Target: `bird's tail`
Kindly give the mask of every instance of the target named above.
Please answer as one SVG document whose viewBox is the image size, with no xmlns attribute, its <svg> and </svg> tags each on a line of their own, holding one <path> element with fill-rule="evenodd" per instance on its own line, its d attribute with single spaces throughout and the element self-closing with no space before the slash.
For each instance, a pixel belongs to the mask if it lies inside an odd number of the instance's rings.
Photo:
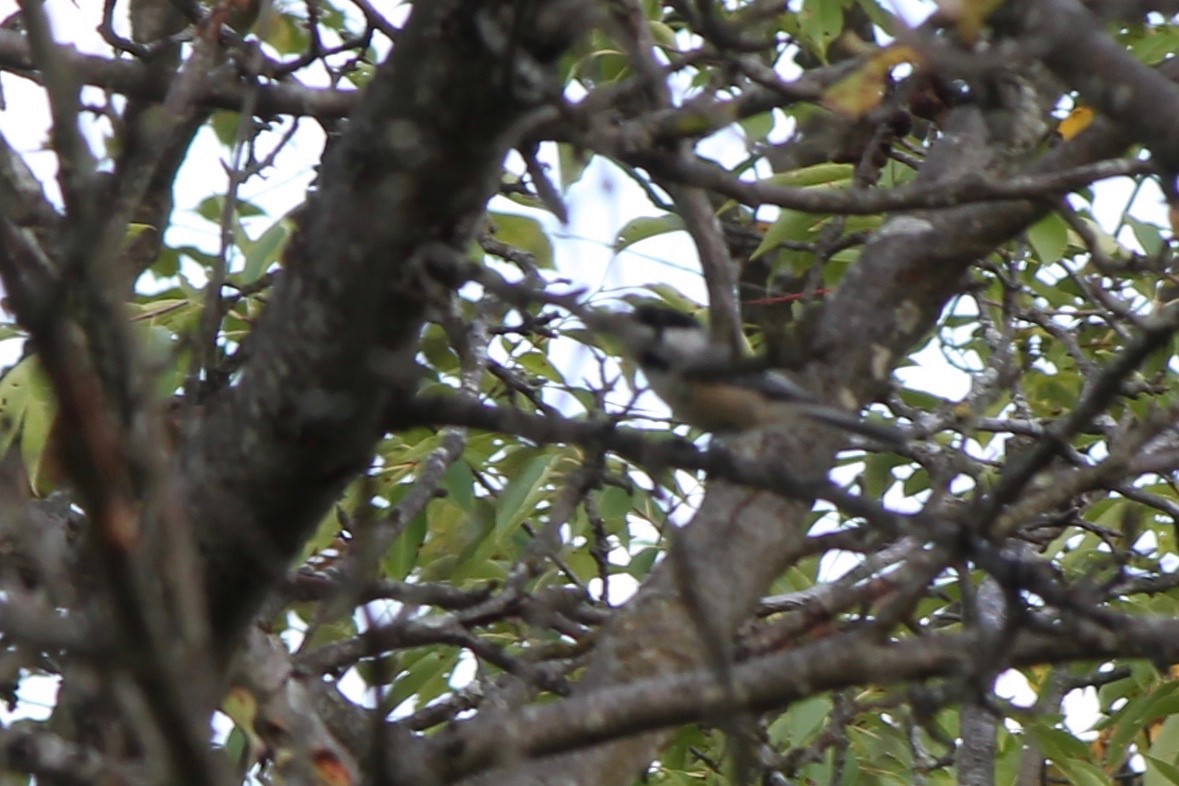
<svg viewBox="0 0 1179 786">
<path fill-rule="evenodd" d="M 904 432 L 895 427 L 865 420 L 857 414 L 816 403 L 799 405 L 800 413 L 814 420 L 892 447 L 902 447 L 908 442 Z"/>
</svg>

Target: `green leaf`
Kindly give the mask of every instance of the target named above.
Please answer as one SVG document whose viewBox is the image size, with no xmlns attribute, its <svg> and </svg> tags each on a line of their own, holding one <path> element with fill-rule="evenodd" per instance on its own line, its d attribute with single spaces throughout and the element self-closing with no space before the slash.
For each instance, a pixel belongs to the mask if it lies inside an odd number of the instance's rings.
<svg viewBox="0 0 1179 786">
<path fill-rule="evenodd" d="M 766 139 L 774 127 L 775 121 L 774 116 L 772 112 L 764 112 L 741 120 L 739 123 L 744 132 L 746 139 L 752 142 L 759 142 Z"/>
<path fill-rule="evenodd" d="M 280 259 L 288 241 L 294 231 L 294 225 L 290 218 L 285 217 L 278 220 L 263 232 L 257 239 L 252 241 L 243 235 L 244 242 L 239 242 L 239 247 L 243 254 L 245 261 L 243 270 L 236 278 L 238 283 L 245 285 L 254 283 L 275 263 Z"/>
<path fill-rule="evenodd" d="M 593 555 L 585 548 L 571 549 L 563 558 L 569 570 L 583 582 L 587 582 L 599 575 L 598 565 Z"/>
<path fill-rule="evenodd" d="M 387 577 L 398 581 L 407 578 L 418 565 L 420 551 L 428 533 L 428 519 L 426 513 L 422 512 L 411 521 L 386 555 L 383 564 Z"/>
<path fill-rule="evenodd" d="M 656 44 L 666 49 L 673 50 L 677 49 L 676 42 L 676 35 L 674 30 L 670 26 L 663 22 L 655 20 L 649 20 L 648 25 L 649 29 Z"/>
<path fill-rule="evenodd" d="M 1173 763 L 1179 760 L 1179 715 L 1173 715 L 1165 720 L 1150 746 L 1149 753 L 1144 755 L 1147 760 L 1147 768 L 1144 778 L 1144 786 L 1168 786 L 1179 783 L 1174 777 L 1173 764 L 1168 767 L 1167 762 Z"/>
<path fill-rule="evenodd" d="M 368 56 L 370 60 L 357 63 L 345 73 L 345 78 L 354 85 L 358 87 L 364 87 L 370 82 L 376 71 L 376 67 L 374 64 L 377 60 L 374 55 L 371 47 Z"/>
<path fill-rule="evenodd" d="M 883 30 L 891 37 L 896 37 L 896 16 L 887 10 L 876 0 L 857 0 L 857 4 L 864 10 L 875 25 Z"/>
<path fill-rule="evenodd" d="M 700 314 L 705 310 L 699 304 L 687 298 L 679 288 L 669 284 L 656 283 L 648 285 L 647 289 L 661 300 L 664 305 L 677 310 L 696 315 Z M 633 305 L 637 305 L 644 299 L 638 298 L 627 298 Z"/>
<path fill-rule="evenodd" d="M 854 166 L 850 164 L 836 163 L 821 163 L 803 168 L 775 174 L 757 181 L 760 184 L 791 188 L 810 187 L 820 185 L 836 186 L 849 184 L 854 174 Z"/>
<path fill-rule="evenodd" d="M 419 653 L 411 653 L 401 657 L 397 676 L 390 688 L 386 698 L 389 710 L 396 710 L 404 701 L 417 697 L 422 698 L 424 703 L 435 697 L 446 684 L 449 674 L 453 669 L 457 661 L 457 652 L 444 650 L 437 648 L 431 648 Z M 427 699 L 427 687 L 430 694 Z"/>
<path fill-rule="evenodd" d="M 636 579 L 641 580 L 646 578 L 650 573 L 656 561 L 662 555 L 662 550 L 654 547 L 648 547 L 641 550 L 632 557 L 626 567 L 626 573 Z"/>
<path fill-rule="evenodd" d="M 666 769 L 683 771 L 688 768 L 695 758 L 691 751 L 709 745 L 709 741 L 705 732 L 698 726 L 693 725 L 681 728 L 660 757 L 661 763 Z"/>
<path fill-rule="evenodd" d="M 1167 244 L 1163 236 L 1161 228 L 1157 226 L 1127 215 L 1125 221 L 1132 229 L 1135 236 L 1147 255 L 1157 256 Z"/>
<path fill-rule="evenodd" d="M 861 777 L 861 772 L 857 756 L 848 756 L 844 764 L 843 776 L 840 782 L 842 786 L 865 786 L 865 779 Z"/>
<path fill-rule="evenodd" d="M 346 614 L 328 622 L 317 625 L 311 632 L 310 638 L 306 640 L 306 646 L 311 650 L 325 645 L 342 641 L 355 637 L 358 631 L 354 616 Z"/>
<path fill-rule="evenodd" d="M 533 507 L 531 503 L 547 479 L 557 457 L 548 453 L 543 453 L 532 458 L 519 473 L 515 474 L 498 498 L 496 521 L 496 530 L 501 533 L 519 523 L 532 514 Z"/>
<path fill-rule="evenodd" d="M 0 381 L 0 456 L 6 454 L 19 435 L 29 398 L 30 378 L 35 360 L 28 356 L 15 366 L 9 369 Z"/>
<path fill-rule="evenodd" d="M 29 475 L 30 486 L 35 494 L 42 495 L 50 490 L 46 485 L 49 479 L 42 477 L 42 460 L 56 416 L 57 408 L 50 383 L 37 365 L 30 376 L 29 398 L 26 406 L 21 434 L 21 455 Z"/>
<path fill-rule="evenodd" d="M 235 725 L 227 736 L 223 748 L 226 756 L 231 764 L 236 764 L 240 763 L 248 765 L 247 738 L 245 733 L 240 726 Z"/>
<path fill-rule="evenodd" d="M 1161 786 L 1162 784 L 1179 785 L 1179 767 L 1172 763 L 1148 755 L 1144 757 L 1146 764 L 1146 772 L 1144 778 L 1144 786 Z"/>
<path fill-rule="evenodd" d="M 1131 45 L 1130 49 L 1134 57 L 1142 63 L 1149 65 L 1153 65 L 1173 54 L 1179 47 L 1179 31 L 1173 23 L 1160 26 L 1150 26 L 1142 31 L 1142 36 Z"/>
<path fill-rule="evenodd" d="M 902 487 L 905 495 L 911 497 L 915 495 L 929 490 L 931 482 L 928 471 L 923 467 L 917 467 L 909 477 L 904 480 Z"/>
<path fill-rule="evenodd" d="M 195 210 L 200 216 L 213 223 L 220 224 L 221 220 L 225 197 L 221 195 L 213 195 L 203 200 Z M 238 200 L 234 206 L 234 214 L 239 218 L 251 218 L 266 215 L 262 209 L 250 202 L 243 200 Z"/>
<path fill-rule="evenodd" d="M 908 406 L 928 411 L 933 411 L 945 401 L 940 397 L 934 394 L 919 390 L 908 388 L 902 388 L 899 393 L 901 400 Z"/>
<path fill-rule="evenodd" d="M 474 493 L 475 477 L 468 464 L 461 460 L 453 463 L 446 471 L 443 482 L 444 487 L 447 491 L 448 498 L 462 509 L 470 511 L 474 504 L 475 497 Z"/>
<path fill-rule="evenodd" d="M 294 54 L 306 51 L 309 41 L 306 21 L 294 17 L 288 14 L 280 13 L 277 8 L 273 8 L 267 17 L 255 25 L 255 31 L 264 33 L 263 40 L 277 51 L 284 54 Z"/>
<path fill-rule="evenodd" d="M 240 126 L 240 113 L 225 110 L 214 112 L 210 120 L 210 124 L 215 135 L 220 143 L 226 147 L 231 147 L 236 141 Z"/>
<path fill-rule="evenodd" d="M 816 226 L 823 221 L 825 217 L 790 209 L 782 209 L 778 217 L 766 232 L 758 246 L 751 256 L 751 259 L 756 259 L 766 252 L 779 246 L 785 241 L 794 241 L 799 242 L 808 240 Z"/>
<path fill-rule="evenodd" d="M 1078 759 L 1053 759 L 1053 763 L 1064 773 L 1071 786 L 1109 786 L 1110 780 L 1108 775 L 1098 767 L 1090 762 Z"/>
<path fill-rule="evenodd" d="M 613 83 L 627 76 L 630 72 L 629 60 L 618 48 L 606 47 L 593 52 L 581 64 L 582 71 L 596 84 Z"/>
<path fill-rule="evenodd" d="M 124 238 L 124 243 L 128 244 L 143 234 L 150 231 L 156 231 L 152 225 L 140 223 L 129 223 L 127 227 L 127 231 Z"/>
<path fill-rule="evenodd" d="M 1099 223 L 1087 216 L 1080 216 L 1080 222 L 1086 226 L 1089 232 L 1095 239 L 1098 250 L 1114 260 L 1129 258 L 1129 251 L 1117 241 L 1117 239 L 1104 230 Z M 1070 226 L 1068 230 L 1070 247 L 1080 250 L 1084 248 L 1085 244 L 1081 237 Z"/>
<path fill-rule="evenodd" d="M 676 214 L 669 213 L 662 216 L 652 217 L 641 217 L 633 219 L 620 230 L 613 243 L 612 250 L 616 254 L 643 240 L 684 229 L 682 218 Z"/>
<path fill-rule="evenodd" d="M 550 382 L 560 383 L 564 382 L 562 374 L 552 363 L 544 352 L 538 351 L 523 352 L 515 357 L 517 361 L 523 369 L 535 376 Z"/>
<path fill-rule="evenodd" d="M 1124 760 L 1130 745 L 1148 722 L 1161 717 L 1168 717 L 1179 711 L 1179 682 L 1170 682 L 1150 694 L 1131 698 L 1113 715 L 1111 721 L 1115 726 L 1107 741 L 1105 759 L 1107 766 L 1116 767 Z"/>
<path fill-rule="evenodd" d="M 788 712 L 779 717 L 770 727 L 770 738 L 776 745 L 784 748 L 788 746 L 801 747 L 810 742 L 814 735 L 820 731 L 829 718 L 832 710 L 832 701 L 826 696 L 818 696 L 793 703 Z"/>
<path fill-rule="evenodd" d="M 174 249 L 178 257 L 186 257 L 200 265 L 208 266 L 216 263 L 218 258 L 216 254 L 212 254 L 192 246 L 181 246 Z M 177 264 L 177 273 L 178 271 L 178 262 Z"/>
<path fill-rule="evenodd" d="M 1064 220 L 1056 213 L 1051 213 L 1027 229 L 1028 242 L 1042 263 L 1052 263 L 1062 258 L 1068 245 L 1068 227 Z"/>
<path fill-rule="evenodd" d="M 876 499 L 882 498 L 886 491 L 891 488 L 896 479 L 893 472 L 894 468 L 905 463 L 905 458 L 891 454 L 879 453 L 868 456 L 864 461 L 864 471 L 861 476 L 861 482 L 864 493 L 871 498 Z"/>
<path fill-rule="evenodd" d="M 633 506 L 632 495 L 623 489 L 616 486 L 611 486 L 603 489 L 597 496 L 598 513 L 605 519 L 616 519 L 625 517 L 631 510 Z"/>
<path fill-rule="evenodd" d="M 493 228 L 493 233 L 498 240 L 532 255 L 538 267 L 548 269 L 553 267 L 553 247 L 550 239 L 537 219 L 520 215 L 490 211 L 489 215 Z"/>
<path fill-rule="evenodd" d="M 1062 761 L 1087 758 L 1089 754 L 1087 745 L 1067 731 L 1040 723 L 1028 727 L 1028 732 L 1040 745 L 1046 757 L 1050 758 L 1058 764 Z"/>
<path fill-rule="evenodd" d="M 840 0 L 804 0 L 799 19 L 801 34 L 808 43 L 813 52 L 825 61 L 827 47 L 841 33 L 843 26 L 843 13 Z"/>
<path fill-rule="evenodd" d="M 580 180 L 589 164 L 593 159 L 593 153 L 567 143 L 559 143 L 557 147 L 558 155 L 558 167 L 562 192 L 566 192 L 569 188 Z"/>
<path fill-rule="evenodd" d="M 55 404 L 49 383 L 41 371 L 39 363 L 35 356 L 29 356 L 22 360 L 8 371 L 0 381 L 0 456 L 5 455 L 15 445 L 19 444 L 22 459 L 35 489 L 42 455 L 55 413 Z"/>
</svg>

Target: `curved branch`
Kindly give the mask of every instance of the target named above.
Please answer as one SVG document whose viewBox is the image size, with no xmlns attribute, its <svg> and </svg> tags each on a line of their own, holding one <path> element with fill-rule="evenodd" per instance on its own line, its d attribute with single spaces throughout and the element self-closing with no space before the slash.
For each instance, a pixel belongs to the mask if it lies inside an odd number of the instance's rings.
<svg viewBox="0 0 1179 786">
<path fill-rule="evenodd" d="M 713 671 L 698 670 L 669 677 L 636 681 L 622 686 L 604 688 L 552 704 L 529 706 L 515 712 L 490 714 L 457 725 L 431 740 L 427 769 L 445 783 L 508 760 L 545 756 L 674 725 L 705 720 L 734 709 L 726 691 L 716 684 Z M 742 709 L 756 712 L 780 709 L 797 700 L 827 690 L 866 684 L 883 685 L 939 677 L 968 679 L 987 634 L 971 633 L 931 636 L 881 644 L 869 633 L 846 634 L 733 666 L 733 678 Z M 1005 652 L 1004 663 L 1011 666 L 1117 657 L 1148 657 L 1162 665 L 1179 660 L 1179 621 L 1161 618 L 1151 621 L 1124 616 L 1125 631 L 1084 624 L 1082 635 L 1019 633 Z"/>
<path fill-rule="evenodd" d="M 152 69 L 138 61 L 113 59 L 80 53 L 73 48 L 61 47 L 58 55 L 64 68 L 81 84 L 95 86 L 128 96 L 162 101 L 167 94 L 170 80 L 166 74 L 154 73 Z M 335 119 L 346 117 L 359 103 L 360 91 L 310 88 L 291 82 L 260 84 L 254 112 L 264 118 L 281 114 L 312 116 L 321 119 Z M 240 110 L 253 87 L 242 82 L 222 79 L 208 80 L 194 102 L 202 106 L 233 111 Z M 0 68 L 36 79 L 40 78 L 27 42 L 23 35 L 9 30 L 0 30 Z"/>
<path fill-rule="evenodd" d="M 764 182 L 742 180 L 720 166 L 702 158 L 691 159 L 645 149 L 642 153 L 617 154 L 621 159 L 670 181 L 694 185 L 716 192 L 750 206 L 773 205 L 806 212 L 866 215 L 895 210 L 942 209 L 980 203 L 1022 199 L 1045 199 L 1083 188 L 1099 180 L 1152 174 L 1157 170 L 1151 162 L 1117 159 L 1091 162 L 1058 171 L 999 177 L 976 170 L 966 170 L 951 179 L 921 182 L 886 190 L 848 191 L 833 189 L 783 187 Z"/>
</svg>

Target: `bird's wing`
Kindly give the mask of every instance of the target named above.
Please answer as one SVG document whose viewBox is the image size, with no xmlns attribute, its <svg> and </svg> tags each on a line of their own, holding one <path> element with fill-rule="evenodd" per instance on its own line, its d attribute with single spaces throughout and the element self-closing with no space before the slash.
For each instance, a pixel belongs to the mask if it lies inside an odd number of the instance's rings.
<svg viewBox="0 0 1179 786">
<path fill-rule="evenodd" d="M 865 420 L 858 414 L 820 404 L 808 402 L 800 406 L 798 411 L 807 417 L 894 448 L 906 446 L 909 437 L 901 430 L 891 425 Z"/>
<path fill-rule="evenodd" d="M 682 373 L 688 379 L 703 382 L 722 382 L 757 391 L 768 397 L 778 400 L 792 402 L 817 402 L 816 397 L 808 391 L 779 372 L 767 370 L 764 366 L 741 362 L 734 363 L 730 360 L 701 358 L 692 362 L 689 368 L 684 369 Z"/>
<path fill-rule="evenodd" d="M 786 401 L 809 402 L 816 402 L 817 400 L 813 394 L 781 373 L 772 371 L 749 376 L 756 376 L 758 388 L 771 397 Z"/>
<path fill-rule="evenodd" d="M 756 359 L 735 363 L 719 358 L 702 358 L 681 372 L 685 379 L 702 383 L 720 383 L 756 390 L 766 396 L 789 405 L 800 415 L 892 447 L 900 447 L 907 444 L 907 434 L 893 426 L 865 420 L 858 414 L 822 403 L 811 393 L 781 373 L 757 364 Z"/>
</svg>

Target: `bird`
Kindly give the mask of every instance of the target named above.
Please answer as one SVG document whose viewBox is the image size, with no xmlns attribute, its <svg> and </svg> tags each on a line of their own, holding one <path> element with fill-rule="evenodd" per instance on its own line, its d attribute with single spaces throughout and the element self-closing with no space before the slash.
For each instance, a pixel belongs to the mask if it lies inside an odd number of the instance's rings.
<svg viewBox="0 0 1179 786">
<path fill-rule="evenodd" d="M 890 446 L 904 445 L 906 435 L 894 427 L 865 421 L 860 415 L 819 402 L 812 394 L 779 371 L 765 368 L 757 359 L 737 356 L 727 347 L 714 340 L 709 331 L 694 316 L 663 305 L 641 304 L 628 312 L 592 311 L 585 315 L 587 326 L 599 333 L 614 336 L 643 373 L 653 391 L 670 407 L 674 416 L 682 422 L 705 431 L 722 434 L 794 422 L 799 415 Z"/>
</svg>

